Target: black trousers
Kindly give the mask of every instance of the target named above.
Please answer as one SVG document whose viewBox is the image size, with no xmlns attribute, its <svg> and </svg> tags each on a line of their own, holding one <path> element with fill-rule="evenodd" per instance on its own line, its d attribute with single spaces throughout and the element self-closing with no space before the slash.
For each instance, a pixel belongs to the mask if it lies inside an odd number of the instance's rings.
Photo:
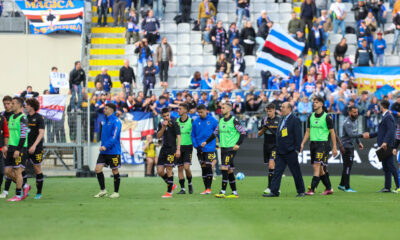
<svg viewBox="0 0 400 240">
<path fill-rule="evenodd" d="M 397 189 L 398 187 L 399 189 L 399 177 L 398 172 L 395 165 L 393 156 L 390 157 L 382 161 L 382 165 L 384 173 L 385 179 L 385 188 L 387 189 L 391 189 L 391 177 L 393 174 L 394 181 Z"/>
<path fill-rule="evenodd" d="M 191 6 L 190 4 L 188 5 L 181 5 L 182 21 L 182 22 L 187 23 L 191 22 L 190 21 L 191 10 Z"/>
<path fill-rule="evenodd" d="M 244 43 L 243 45 L 244 51 L 244 55 L 253 55 L 253 51 L 255 44 L 248 44 Z"/>
<path fill-rule="evenodd" d="M 107 4 L 103 4 L 103 2 L 100 7 L 97 8 L 99 8 L 98 13 L 98 25 L 105 26 L 107 25 L 107 17 L 108 9 Z"/>
<path fill-rule="evenodd" d="M 213 41 L 212 43 L 213 47 L 213 55 L 217 56 L 222 53 L 224 53 L 224 51 L 223 51 L 221 46 L 217 46 L 216 42 Z"/>
<path fill-rule="evenodd" d="M 149 46 L 150 45 L 152 45 L 156 44 L 157 40 L 158 40 L 159 36 L 158 34 L 154 32 L 155 33 L 147 32 L 145 36 L 148 41 Z"/>
<path fill-rule="evenodd" d="M 279 192 L 282 176 L 287 165 L 289 169 L 293 176 L 296 188 L 298 193 L 304 193 L 305 191 L 304 182 L 303 180 L 299 162 L 298 161 L 298 154 L 294 151 L 287 154 L 281 155 L 277 154 L 275 162 L 275 170 L 274 175 L 272 179 L 271 186 L 271 192 L 275 194 L 275 195 L 279 195 Z"/>
<path fill-rule="evenodd" d="M 308 32 L 309 33 L 310 33 L 313 26 L 313 19 L 311 18 L 312 19 L 306 18 L 302 18 L 301 21 L 301 27 L 304 33 L 305 31 L 305 27 L 307 24 Z"/>
<path fill-rule="evenodd" d="M 150 91 L 149 95 L 152 95 L 152 90 L 154 89 L 155 83 L 155 79 L 147 79 L 144 81 L 143 88 L 144 86 L 143 92 L 145 97 L 147 97 L 147 93 L 150 89 Z"/>
<path fill-rule="evenodd" d="M 343 167 L 341 180 L 340 184 L 341 186 L 345 186 L 346 190 L 350 188 L 350 177 L 351 169 L 353 164 L 354 156 L 354 148 L 345 148 L 345 154 L 344 152 L 342 156 L 343 162 Z"/>
<path fill-rule="evenodd" d="M 160 81 L 163 82 L 168 82 L 168 78 L 169 62 L 167 61 L 162 61 L 160 62 L 159 63 L 159 67 Z"/>
</svg>

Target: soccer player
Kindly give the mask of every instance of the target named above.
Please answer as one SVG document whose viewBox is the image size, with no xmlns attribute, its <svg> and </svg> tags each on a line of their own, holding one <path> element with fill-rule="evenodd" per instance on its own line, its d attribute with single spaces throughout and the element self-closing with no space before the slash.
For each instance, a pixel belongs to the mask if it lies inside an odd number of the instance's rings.
<svg viewBox="0 0 400 240">
<path fill-rule="evenodd" d="M 8 124 L 10 137 L 9 138 L 9 146 L 6 157 L 5 166 L 5 174 L 16 183 L 16 195 L 8 200 L 11 202 L 16 201 L 20 201 L 25 199 L 31 187 L 27 184 L 24 184 L 24 191 L 22 195 L 23 179 L 22 172 L 25 167 L 26 157 L 27 159 L 27 153 L 26 149 L 28 145 L 27 143 L 28 127 L 28 122 L 25 115 L 22 112 L 23 103 L 24 103 L 23 99 L 15 96 L 12 100 L 12 109 L 14 114 L 10 116 Z"/>
<path fill-rule="evenodd" d="M 231 115 L 232 108 L 232 104 L 230 102 L 226 102 L 221 106 L 221 111 L 223 115 L 223 119 L 220 119 L 219 124 L 213 134 L 204 142 L 201 145 L 203 148 L 213 140 L 214 140 L 219 133 L 219 138 L 221 150 L 221 156 L 222 188 L 219 194 L 216 194 L 215 197 L 220 198 L 239 198 L 236 187 L 235 176 L 233 172 L 234 168 L 234 164 L 233 160 L 239 148 L 245 137 L 246 133 L 243 127 L 240 123 L 235 117 Z M 232 190 L 232 194 L 227 196 L 225 194 L 227 185 L 229 179 L 230 186 Z"/>
<path fill-rule="evenodd" d="M 357 143 L 360 150 L 362 150 L 363 146 L 359 139 L 363 135 L 358 133 L 358 125 L 357 121 L 358 115 L 358 111 L 357 107 L 353 106 L 349 106 L 348 111 L 349 116 L 345 120 L 343 126 L 343 135 L 341 141 L 344 147 L 344 152 L 342 153 L 343 163 L 343 169 L 342 174 L 341 181 L 337 189 L 347 192 L 357 192 L 350 187 L 350 174 L 354 158 L 354 150 L 355 142 Z"/>
<path fill-rule="evenodd" d="M 36 179 L 37 193 L 34 199 L 41 199 L 42 195 L 43 179 L 44 181 L 41 165 L 43 158 L 43 142 L 45 126 L 44 123 L 44 117 L 37 113 L 38 109 L 39 111 L 40 104 L 37 99 L 33 98 L 26 99 L 26 105 L 25 107 L 28 114 L 27 118 L 29 131 L 28 138 L 28 158 L 33 165 L 36 175 Z"/>
<path fill-rule="evenodd" d="M 8 96 L 6 96 L 2 98 L 3 104 L 5 110 L 1 113 L 1 116 L 5 116 L 4 117 L 7 122 L 7 130 L 8 128 L 8 121 L 11 115 L 13 114 L 12 109 L 12 97 Z M 0 195 L 0 199 L 3 199 L 8 197 L 8 191 L 11 185 L 12 180 L 6 176 L 5 186 L 4 190 Z M 7 150 L 7 144 L 6 143 L 2 149 L 4 157 L 5 158 Z M 2 171 L 4 170 L 4 160 L 1 164 L 2 168 L 1 172 Z M 0 186 L 1 188 L 1 183 Z"/>
<path fill-rule="evenodd" d="M 173 170 L 175 159 L 180 157 L 181 153 L 181 136 L 180 129 L 176 121 L 172 120 L 170 116 L 170 112 L 168 108 L 163 108 L 161 111 L 163 121 L 159 123 L 157 134 L 157 138 L 160 139 L 162 136 L 162 144 L 157 165 L 157 171 L 159 176 L 166 182 L 168 187 L 166 193 L 161 198 L 171 198 L 173 190 L 176 188 L 176 184 L 173 183 Z"/>
<path fill-rule="evenodd" d="M 312 163 L 314 171 L 310 189 L 305 195 L 315 195 L 315 190 L 320 180 L 321 180 L 326 187 L 326 189 L 321 195 L 326 195 L 333 194 L 333 191 L 329 177 L 329 175 L 325 173 L 324 168 L 327 164 L 328 157 L 329 153 L 329 136 L 331 137 L 332 145 L 332 153 L 334 157 L 337 156 L 336 137 L 334 129 L 333 122 L 332 118 L 325 112 L 323 108 L 324 104 L 324 100 L 320 97 L 315 97 L 313 103 L 314 111 L 310 117 L 308 118 L 307 129 L 301 145 L 301 153 L 305 144 L 310 138 L 311 165 Z"/>
<path fill-rule="evenodd" d="M 276 114 L 276 109 L 275 104 L 271 103 L 266 106 L 267 117 L 264 119 L 263 123 L 258 132 L 258 137 L 264 135 L 264 143 L 263 148 L 264 160 L 264 164 L 268 165 L 268 186 L 264 192 L 266 194 L 270 194 L 270 186 L 271 182 L 274 172 L 275 167 L 276 151 L 276 135 L 280 119 Z"/>
<path fill-rule="evenodd" d="M 205 195 L 206 194 L 211 194 L 211 189 L 213 178 L 212 164 L 216 161 L 216 153 L 215 155 L 216 147 L 216 138 L 209 143 L 203 147 L 201 147 L 201 143 L 207 140 L 210 135 L 214 132 L 218 125 L 218 121 L 211 115 L 208 112 L 204 104 L 201 104 L 196 108 L 200 117 L 193 121 L 192 130 L 192 134 L 191 134 L 193 145 L 197 150 L 197 155 L 201 166 L 202 172 L 202 176 L 205 188 L 205 191 L 199 194 Z"/>
<path fill-rule="evenodd" d="M 181 136 L 181 154 L 179 158 L 177 158 L 178 174 L 181 191 L 177 194 L 186 194 L 185 186 L 184 169 L 185 171 L 186 177 L 188 181 L 188 186 L 189 194 L 193 194 L 192 178 L 192 174 L 190 168 L 192 158 L 193 146 L 191 136 L 192 129 L 193 119 L 188 116 L 189 107 L 187 103 L 183 103 L 179 105 L 178 112 L 180 116 L 177 120 L 177 122 L 180 128 Z"/>
<path fill-rule="evenodd" d="M 7 149 L 9 136 L 9 132 L 7 120 L 3 115 L 0 115 L 0 191 L 1 189 L 1 188 L 4 176 L 4 161 L 3 156 L 6 156 Z M 4 199 L 6 197 L 5 195 Z"/>
<path fill-rule="evenodd" d="M 114 193 L 109 196 L 111 198 L 119 198 L 120 175 L 118 170 L 121 166 L 121 150 L 120 137 L 122 124 L 118 118 L 115 114 L 117 108 L 115 104 L 111 103 L 107 103 L 104 108 L 104 113 L 106 117 L 101 123 L 101 128 L 100 132 L 101 136 L 101 142 L 100 153 L 98 157 L 96 166 L 95 170 L 100 187 L 100 192 L 93 197 L 100 198 L 108 195 L 105 186 L 104 175 L 102 171 L 104 166 L 106 167 L 110 166 L 114 177 Z"/>
</svg>

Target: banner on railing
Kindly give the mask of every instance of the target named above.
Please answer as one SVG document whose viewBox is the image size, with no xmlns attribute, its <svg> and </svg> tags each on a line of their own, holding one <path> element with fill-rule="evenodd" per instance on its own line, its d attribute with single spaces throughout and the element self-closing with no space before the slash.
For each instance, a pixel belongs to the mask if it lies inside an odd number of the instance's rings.
<svg viewBox="0 0 400 240">
<path fill-rule="evenodd" d="M 34 34 L 46 34 L 58 31 L 68 31 L 81 33 L 82 31 L 84 6 L 84 1 L 15 1 L 20 8 L 26 17 L 29 21 L 31 32 Z"/>
<path fill-rule="evenodd" d="M 142 140 L 142 138 L 150 134 L 154 134 L 153 116 L 152 113 L 144 112 L 133 112 L 131 113 L 126 113 L 121 121 L 122 121 L 121 140 L 121 151 L 122 149 L 121 160 L 122 164 L 144 164 L 144 154 L 143 149 L 144 143 Z"/>
<path fill-rule="evenodd" d="M 400 67 L 357 67 L 353 69 L 354 73 L 358 90 L 358 94 L 365 90 L 370 92 L 374 92 L 385 85 L 389 85 L 397 90 L 400 90 Z"/>
<path fill-rule="evenodd" d="M 64 95 L 42 95 L 44 96 L 39 96 L 38 99 L 40 104 L 40 108 L 39 113 L 43 116 L 48 119 L 59 121 L 61 121 L 63 116 L 66 104 L 66 96 Z"/>
</svg>

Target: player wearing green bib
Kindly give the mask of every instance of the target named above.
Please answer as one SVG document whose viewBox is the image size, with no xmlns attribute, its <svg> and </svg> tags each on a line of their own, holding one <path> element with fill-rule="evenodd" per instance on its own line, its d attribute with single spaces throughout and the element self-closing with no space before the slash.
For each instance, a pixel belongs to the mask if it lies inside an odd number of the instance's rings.
<svg viewBox="0 0 400 240">
<path fill-rule="evenodd" d="M 314 195 L 317 186 L 320 180 L 321 180 L 326 187 L 326 189 L 321 195 L 328 195 L 333 193 L 333 192 L 329 176 L 325 171 L 326 169 L 330 146 L 329 141 L 329 136 L 333 144 L 332 153 L 334 157 L 337 155 L 336 138 L 332 118 L 323 110 L 324 102 L 321 97 L 316 97 L 313 102 L 314 111 L 309 118 L 306 132 L 301 145 L 301 150 L 302 152 L 305 143 L 310 139 L 310 148 L 311 162 L 313 166 L 314 171 L 310 189 L 305 195 Z"/>
<path fill-rule="evenodd" d="M 8 125 L 9 129 L 9 145 L 6 158 L 5 165 L 5 172 L 7 176 L 13 180 L 16 184 L 16 195 L 7 201 L 20 201 L 25 199 L 30 189 L 30 187 L 27 183 L 22 196 L 22 191 L 23 179 L 22 172 L 24 169 L 27 156 L 27 152 L 26 149 L 28 145 L 27 137 L 28 133 L 28 122 L 25 115 L 22 112 L 23 102 L 22 98 L 14 97 L 12 101 L 12 109 L 14 114 L 10 117 Z"/>
<path fill-rule="evenodd" d="M 180 116 L 177 120 L 180 129 L 181 135 L 181 156 L 177 159 L 178 173 L 179 180 L 181 191 L 177 194 L 186 194 L 185 186 L 185 182 L 184 171 L 185 170 L 186 177 L 188 181 L 189 194 L 193 194 L 192 179 L 192 174 L 190 168 L 192 157 L 193 148 L 191 136 L 192 128 L 192 124 L 193 120 L 187 115 L 189 108 L 188 104 L 183 103 L 179 105 L 178 112 Z"/>
<path fill-rule="evenodd" d="M 220 119 L 219 123 L 216 129 L 212 135 L 204 142 L 200 145 L 204 148 L 205 145 L 209 143 L 216 138 L 219 133 L 219 139 L 221 150 L 221 157 L 222 187 L 220 193 L 215 195 L 218 198 L 237 198 L 239 197 L 236 189 L 235 176 L 233 172 L 234 168 L 233 160 L 238 150 L 240 145 L 243 141 L 246 133 L 243 126 L 240 123 L 235 117 L 231 115 L 232 108 L 232 104 L 229 102 L 227 102 L 222 105 L 221 111 L 223 115 L 223 119 Z M 229 179 L 230 186 L 232 190 L 232 194 L 225 197 L 226 188 Z"/>
</svg>

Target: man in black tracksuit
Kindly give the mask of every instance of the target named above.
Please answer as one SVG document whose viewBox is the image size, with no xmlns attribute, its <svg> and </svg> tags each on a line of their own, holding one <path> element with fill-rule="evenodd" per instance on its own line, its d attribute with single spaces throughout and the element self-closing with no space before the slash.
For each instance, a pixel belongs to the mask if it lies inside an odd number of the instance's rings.
<svg viewBox="0 0 400 240">
<path fill-rule="evenodd" d="M 147 95 L 148 90 L 150 90 L 150 95 L 152 95 L 152 89 L 154 89 L 154 88 L 156 80 L 155 74 L 156 76 L 156 69 L 153 65 L 152 59 L 147 61 L 147 65 L 148 66 L 144 67 L 144 77 L 143 81 L 144 89 L 143 91 L 145 98 Z"/>
<path fill-rule="evenodd" d="M 71 101 L 71 112 L 74 112 L 76 108 L 80 111 L 81 106 L 82 104 L 83 96 L 82 92 L 86 86 L 86 76 L 84 70 L 82 69 L 81 62 L 76 60 L 74 69 L 70 72 L 69 85 L 70 90 L 70 94 L 72 94 Z M 78 96 L 78 101 L 76 104 L 75 100 L 77 94 Z M 83 87 L 82 89 L 81 83 L 83 83 Z M 77 107 L 76 106 L 77 103 Z"/>
<path fill-rule="evenodd" d="M 358 133 L 358 124 L 357 120 L 358 116 L 358 111 L 357 107 L 353 106 L 348 106 L 348 116 L 345 120 L 343 126 L 343 135 L 341 138 L 341 142 L 344 148 L 344 152 L 342 152 L 343 166 L 341 181 L 337 189 L 347 192 L 357 192 L 350 187 L 350 173 L 354 159 L 354 155 L 355 141 L 358 145 L 360 150 L 362 150 L 363 146 L 359 139 L 363 135 Z"/>
</svg>

